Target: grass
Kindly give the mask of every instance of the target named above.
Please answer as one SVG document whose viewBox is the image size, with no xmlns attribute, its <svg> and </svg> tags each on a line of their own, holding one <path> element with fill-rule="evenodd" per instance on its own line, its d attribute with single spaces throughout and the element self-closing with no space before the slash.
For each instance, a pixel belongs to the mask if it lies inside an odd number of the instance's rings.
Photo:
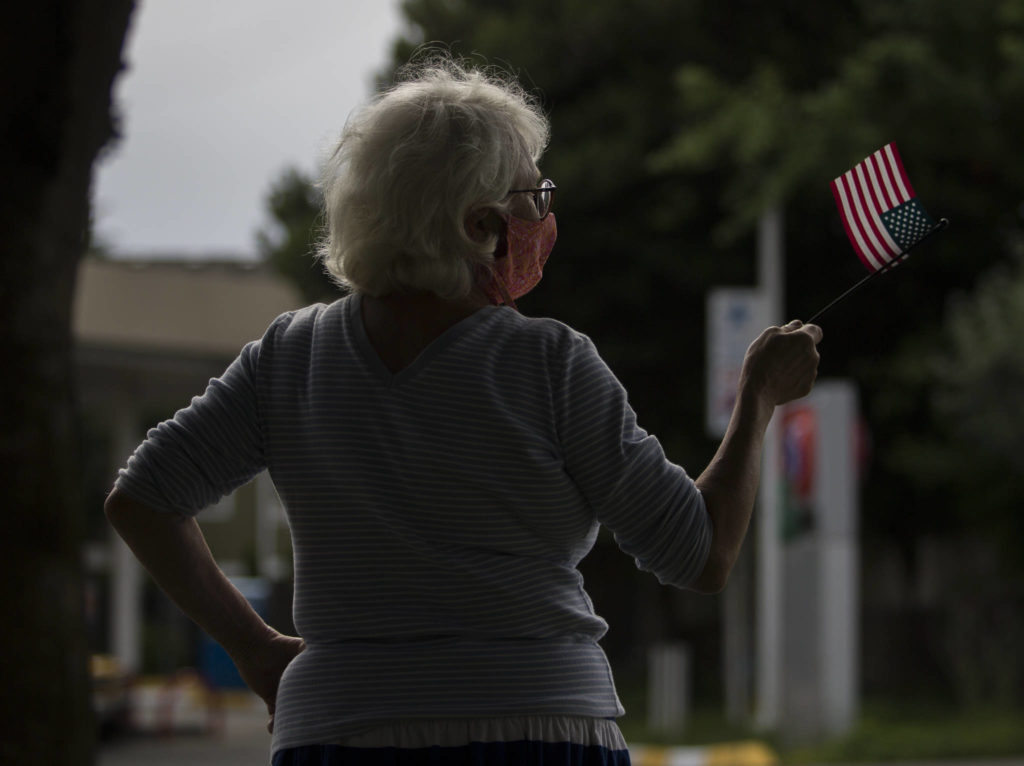
<svg viewBox="0 0 1024 766">
<path fill-rule="evenodd" d="M 748 727 L 729 724 L 718 709 L 698 709 L 693 711 L 685 728 L 677 731 L 661 732 L 647 728 L 641 704 L 628 705 L 631 714 L 618 721 L 628 743 L 689 746 L 759 739 L 774 749 L 784 764 L 882 762 L 938 759 L 997 758 L 1024 754 L 1024 709 L 981 709 L 968 711 L 918 704 L 869 703 L 864 705 L 860 718 L 851 731 L 844 736 L 812 746 L 787 746 L 779 736 L 757 732 Z"/>
<path fill-rule="evenodd" d="M 852 731 L 841 738 L 813 747 L 779 749 L 783 762 L 787 764 L 974 758 L 1014 756 L 1024 754 L 1024 710 L 978 710 L 963 712 L 947 709 L 927 709 L 874 705 L 867 707 Z"/>
</svg>

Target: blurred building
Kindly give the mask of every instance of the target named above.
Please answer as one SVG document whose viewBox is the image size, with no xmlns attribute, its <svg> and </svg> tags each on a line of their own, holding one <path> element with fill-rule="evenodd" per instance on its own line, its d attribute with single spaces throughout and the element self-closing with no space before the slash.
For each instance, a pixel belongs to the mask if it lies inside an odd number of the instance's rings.
<svg viewBox="0 0 1024 766">
<path fill-rule="evenodd" d="M 134 557 L 102 519 L 102 500 L 118 472 L 150 427 L 167 418 L 204 390 L 210 378 L 220 375 L 247 342 L 260 338 L 275 316 L 303 305 L 296 289 L 261 265 L 241 263 L 165 261 L 142 262 L 86 258 L 81 263 L 75 296 L 73 322 L 77 384 L 85 436 L 83 470 L 90 522 L 85 557 L 88 575 L 87 606 L 93 626 L 93 650 L 113 654 L 128 671 L 142 671 L 144 650 L 166 657 L 168 662 L 195 660 L 195 630 L 163 599 L 146 596 L 152 587 Z M 266 471 L 198 518 L 217 561 L 231 578 L 256 578 L 268 586 L 291 581 L 291 554 L 285 519 Z"/>
</svg>

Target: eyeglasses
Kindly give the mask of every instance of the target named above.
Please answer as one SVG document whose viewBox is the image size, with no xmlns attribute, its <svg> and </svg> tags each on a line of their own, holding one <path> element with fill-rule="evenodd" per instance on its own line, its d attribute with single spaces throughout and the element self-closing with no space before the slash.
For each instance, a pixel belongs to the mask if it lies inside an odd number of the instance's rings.
<svg viewBox="0 0 1024 766">
<path fill-rule="evenodd" d="M 532 200 L 540 220 L 546 219 L 551 210 L 554 193 L 557 187 L 550 179 L 544 179 L 537 188 L 513 190 L 509 191 L 508 196 L 520 193 L 528 193 L 532 195 Z"/>
</svg>

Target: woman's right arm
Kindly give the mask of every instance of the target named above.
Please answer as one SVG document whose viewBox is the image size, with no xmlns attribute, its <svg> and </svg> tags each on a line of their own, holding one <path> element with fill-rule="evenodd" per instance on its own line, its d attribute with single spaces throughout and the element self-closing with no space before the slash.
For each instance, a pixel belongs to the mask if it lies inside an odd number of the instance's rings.
<svg viewBox="0 0 1024 766">
<path fill-rule="evenodd" d="M 696 480 L 713 527 L 711 549 L 704 569 L 691 589 L 704 593 L 718 593 L 723 589 L 737 558 L 748 527 L 757 493 L 764 436 L 775 407 L 808 394 L 816 378 L 819 357 L 816 347 L 822 336 L 821 328 L 796 321 L 782 327 L 773 327 L 766 330 L 752 343 L 745 357 L 736 401 L 725 437 L 710 464 Z"/>
</svg>

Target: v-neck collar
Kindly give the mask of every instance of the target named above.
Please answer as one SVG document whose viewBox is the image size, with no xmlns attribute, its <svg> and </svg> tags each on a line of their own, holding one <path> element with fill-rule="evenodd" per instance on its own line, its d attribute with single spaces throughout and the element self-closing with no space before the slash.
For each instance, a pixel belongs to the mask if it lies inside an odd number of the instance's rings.
<svg viewBox="0 0 1024 766">
<path fill-rule="evenodd" d="M 396 373 L 392 373 L 381 359 L 371 343 L 362 318 L 362 294 L 353 293 L 348 303 L 348 319 L 353 331 L 355 343 L 373 375 L 387 388 L 393 388 L 399 386 L 413 378 L 439 354 L 489 316 L 494 311 L 500 310 L 499 306 L 487 306 L 483 307 L 449 327 L 426 346 L 411 362 Z"/>
</svg>

